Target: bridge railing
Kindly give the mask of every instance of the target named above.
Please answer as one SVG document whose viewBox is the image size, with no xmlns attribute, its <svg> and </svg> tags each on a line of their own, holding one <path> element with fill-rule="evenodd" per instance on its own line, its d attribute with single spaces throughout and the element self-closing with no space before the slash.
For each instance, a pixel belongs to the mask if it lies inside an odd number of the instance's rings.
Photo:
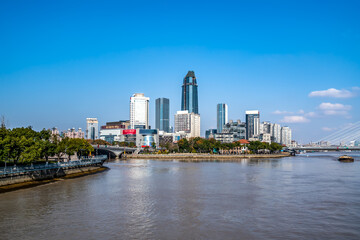
<svg viewBox="0 0 360 240">
<path fill-rule="evenodd" d="M 82 156 L 80 160 L 71 161 L 67 162 L 47 163 L 41 164 L 33 164 L 26 166 L 9 166 L 1 168 L 0 169 L 0 176 L 3 176 L 17 174 L 25 174 L 25 173 L 37 171 L 42 170 L 55 169 L 71 167 L 84 166 L 101 163 L 103 161 L 107 159 L 107 155 L 98 155 L 100 156 L 92 157 L 83 157 Z"/>
</svg>

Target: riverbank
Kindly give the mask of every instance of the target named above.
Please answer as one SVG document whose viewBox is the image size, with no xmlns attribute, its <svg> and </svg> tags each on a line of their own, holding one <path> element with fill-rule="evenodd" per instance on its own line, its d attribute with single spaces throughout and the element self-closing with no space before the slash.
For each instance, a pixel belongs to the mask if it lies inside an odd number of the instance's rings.
<svg viewBox="0 0 360 240">
<path fill-rule="evenodd" d="M 60 177 L 56 177 L 48 179 L 36 180 L 27 175 L 22 176 L 18 177 L 14 177 L 7 179 L 2 179 L 0 182 L 0 194 L 6 192 L 33 187 L 53 182 L 60 181 L 67 179 L 75 178 L 98 173 L 103 172 L 109 169 L 109 168 L 102 166 L 91 166 L 89 167 L 78 168 L 72 169 L 68 169 L 64 170 L 64 175 Z"/>
<path fill-rule="evenodd" d="M 286 157 L 290 156 L 290 153 L 286 152 L 285 153 L 271 154 L 253 154 L 231 155 L 224 155 L 201 153 L 187 153 L 165 154 L 143 154 L 131 155 L 127 155 L 127 159 L 148 159 L 164 161 L 168 160 L 191 161 L 206 161 L 210 160 L 215 161 L 241 161 L 241 159 L 248 158 L 260 159 L 267 158 L 279 158 Z"/>
</svg>

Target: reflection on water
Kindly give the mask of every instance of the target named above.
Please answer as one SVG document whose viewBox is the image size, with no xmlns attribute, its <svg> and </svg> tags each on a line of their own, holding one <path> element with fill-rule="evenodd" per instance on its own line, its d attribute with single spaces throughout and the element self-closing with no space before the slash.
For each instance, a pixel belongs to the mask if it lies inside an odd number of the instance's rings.
<svg viewBox="0 0 360 240">
<path fill-rule="evenodd" d="M 300 156 L 278 159 L 244 159 L 238 162 L 188 162 L 139 160 L 117 161 L 107 163 L 111 170 L 103 173 L 54 183 L 8 193 L 0 194 L 0 239 L 360 239 L 360 161 L 358 153 L 346 153 L 355 157 L 355 163 L 342 164 L 336 160 L 341 153 L 324 153 L 316 154 L 308 153 Z"/>
</svg>

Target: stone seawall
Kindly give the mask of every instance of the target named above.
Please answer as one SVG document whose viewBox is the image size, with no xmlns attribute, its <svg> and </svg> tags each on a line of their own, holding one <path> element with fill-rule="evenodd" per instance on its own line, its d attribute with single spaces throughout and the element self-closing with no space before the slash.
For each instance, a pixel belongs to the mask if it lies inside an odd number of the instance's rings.
<svg viewBox="0 0 360 240">
<path fill-rule="evenodd" d="M 234 161 L 239 160 L 246 158 L 279 158 L 286 157 L 290 156 L 290 153 L 285 152 L 287 153 L 271 154 L 252 154 L 230 155 L 207 154 L 195 153 L 189 153 L 167 154 L 147 154 L 127 155 L 128 160 L 129 159 L 146 159 L 167 160 L 175 160 L 190 161 L 213 160 L 225 161 L 228 160 Z"/>
<path fill-rule="evenodd" d="M 58 169 L 54 169 L 42 170 L 26 174 L 8 177 L 0 178 L 0 193 L 18 189 L 30 187 L 50 182 L 55 181 L 61 180 L 67 178 L 72 178 L 87 175 L 106 170 L 109 168 L 101 166 L 88 166 L 86 167 L 82 167 L 62 169 L 62 168 Z"/>
</svg>

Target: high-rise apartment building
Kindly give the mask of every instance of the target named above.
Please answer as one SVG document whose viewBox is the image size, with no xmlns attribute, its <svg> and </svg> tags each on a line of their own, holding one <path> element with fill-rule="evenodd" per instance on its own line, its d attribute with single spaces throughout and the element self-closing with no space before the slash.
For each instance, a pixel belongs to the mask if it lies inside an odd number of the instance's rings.
<svg viewBox="0 0 360 240">
<path fill-rule="evenodd" d="M 258 110 L 253 110 L 251 111 L 246 111 L 246 139 L 255 138 L 253 137 L 258 137 L 260 133 L 260 114 Z"/>
<path fill-rule="evenodd" d="M 175 133 L 182 132 L 183 132 L 187 133 L 187 137 L 189 138 L 194 137 L 200 137 L 200 114 L 190 113 L 186 110 L 184 111 L 177 111 L 177 115 L 176 113 L 174 118 L 175 122 Z"/>
<path fill-rule="evenodd" d="M 271 128 L 272 124 L 269 122 L 262 122 L 260 125 L 260 134 L 271 134 Z"/>
<path fill-rule="evenodd" d="M 98 139 L 98 135 L 99 131 L 98 126 L 98 122 L 97 118 L 87 118 L 87 126 L 86 131 L 87 139 L 89 139 L 93 140 Z"/>
<path fill-rule="evenodd" d="M 273 123 L 275 124 L 271 124 L 271 134 L 270 132 L 272 140 L 272 141 L 277 143 L 281 143 L 281 126 L 279 124 Z"/>
<path fill-rule="evenodd" d="M 170 132 L 170 127 L 169 120 L 170 122 L 169 103 L 169 99 L 165 98 L 160 98 L 156 99 L 156 120 L 155 118 L 156 125 L 156 129 L 157 129 L 161 130 L 159 131 Z"/>
<path fill-rule="evenodd" d="M 228 123 L 228 108 L 227 104 L 222 103 L 218 103 L 220 104 L 217 104 L 217 133 L 221 133 L 223 128 L 226 123 Z"/>
<path fill-rule="evenodd" d="M 194 71 L 188 71 L 188 72 L 183 81 L 182 90 L 182 97 L 181 110 L 183 111 L 187 110 L 189 113 L 193 113 L 197 114 L 199 113 L 198 104 L 198 87 Z"/>
<path fill-rule="evenodd" d="M 130 127 L 133 129 L 139 128 L 144 129 L 148 129 L 149 127 L 149 102 L 150 98 L 146 97 L 145 97 L 143 93 L 134 93 L 130 99 Z"/>
<path fill-rule="evenodd" d="M 285 127 L 281 127 L 281 144 L 283 144 L 287 146 L 290 146 L 291 144 L 292 133 L 290 128 L 286 126 Z"/>
</svg>

